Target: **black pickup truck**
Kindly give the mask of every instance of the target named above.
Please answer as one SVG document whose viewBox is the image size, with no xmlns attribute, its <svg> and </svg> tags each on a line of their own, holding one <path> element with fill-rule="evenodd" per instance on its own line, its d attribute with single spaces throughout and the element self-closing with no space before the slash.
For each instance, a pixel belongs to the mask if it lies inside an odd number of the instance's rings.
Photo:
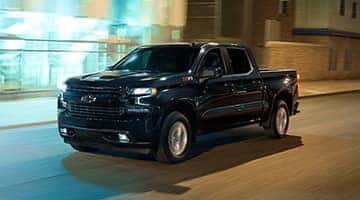
<svg viewBox="0 0 360 200">
<path fill-rule="evenodd" d="M 138 47 L 114 65 L 101 72 L 70 78 L 64 84 L 58 99 L 58 123 L 59 131 L 65 142 L 80 151 L 92 152 L 100 149 L 132 151 L 146 153 L 152 153 L 158 161 L 174 163 L 187 159 L 192 146 L 198 134 L 216 130 L 257 123 L 266 129 L 270 136 L 280 138 L 286 136 L 289 125 L 289 116 L 294 115 L 298 112 L 298 76 L 296 70 L 279 70 L 259 69 L 249 48 L 233 44 L 203 43 L 181 43 L 175 44 L 150 45 Z"/>
</svg>

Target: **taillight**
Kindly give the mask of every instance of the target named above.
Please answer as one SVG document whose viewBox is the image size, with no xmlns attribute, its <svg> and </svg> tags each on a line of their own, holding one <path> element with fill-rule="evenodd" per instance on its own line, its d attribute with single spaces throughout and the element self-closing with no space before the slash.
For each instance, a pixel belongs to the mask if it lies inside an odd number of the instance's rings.
<svg viewBox="0 0 360 200">
<path fill-rule="evenodd" d="M 300 77 L 301 79 L 300 74 L 298 74 L 296 75 L 297 83 L 296 92 L 299 97 L 300 93 L 299 88 L 300 86 Z"/>
<path fill-rule="evenodd" d="M 191 81 L 193 80 L 193 77 L 191 76 L 185 76 L 180 79 L 184 82 Z"/>
</svg>

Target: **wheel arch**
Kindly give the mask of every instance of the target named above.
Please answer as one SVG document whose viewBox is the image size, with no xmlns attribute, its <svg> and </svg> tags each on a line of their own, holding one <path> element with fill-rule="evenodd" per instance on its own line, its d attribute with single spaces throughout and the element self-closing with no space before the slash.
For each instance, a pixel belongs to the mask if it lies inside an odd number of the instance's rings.
<svg viewBox="0 0 360 200">
<path fill-rule="evenodd" d="M 291 91 L 286 88 L 284 89 L 279 91 L 275 94 L 271 100 L 271 104 L 265 118 L 262 123 L 261 123 L 263 127 L 267 128 L 270 127 L 271 119 L 271 115 L 273 111 L 275 103 L 279 100 L 284 100 L 287 105 L 289 110 L 289 114 L 290 116 L 292 112 L 293 102 L 293 98 L 291 94 Z"/>
<path fill-rule="evenodd" d="M 293 105 L 293 98 L 290 91 L 286 89 L 285 89 L 281 91 L 275 95 L 273 99 L 272 106 L 272 108 L 274 104 L 279 100 L 284 100 L 287 105 L 289 110 L 289 114 L 291 114 L 292 109 Z"/>
<path fill-rule="evenodd" d="M 186 116 L 187 120 L 188 119 L 191 126 L 192 132 L 194 132 L 197 130 L 198 126 L 197 120 L 198 118 L 196 112 L 196 110 L 195 103 L 192 102 L 188 100 L 181 99 L 170 102 L 163 110 L 162 113 L 161 126 L 166 116 L 172 112 L 177 111 L 181 113 Z"/>
</svg>

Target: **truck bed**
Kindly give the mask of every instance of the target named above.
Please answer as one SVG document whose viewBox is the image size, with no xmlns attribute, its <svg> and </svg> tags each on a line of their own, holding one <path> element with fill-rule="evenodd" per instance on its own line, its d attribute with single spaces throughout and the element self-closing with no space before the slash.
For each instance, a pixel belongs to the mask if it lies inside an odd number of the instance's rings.
<svg viewBox="0 0 360 200">
<path fill-rule="evenodd" d="M 295 76 L 296 78 L 296 70 L 292 69 L 279 69 L 263 68 L 259 68 L 259 72 L 260 72 L 262 76 L 267 76 L 265 77 L 271 76 L 284 75 Z"/>
<path fill-rule="evenodd" d="M 294 79 L 296 79 L 297 74 L 296 70 L 292 69 L 277 69 L 263 68 L 259 68 L 259 73 L 260 71 L 261 76 L 264 80 L 275 79 L 281 79 L 287 77 Z"/>
</svg>

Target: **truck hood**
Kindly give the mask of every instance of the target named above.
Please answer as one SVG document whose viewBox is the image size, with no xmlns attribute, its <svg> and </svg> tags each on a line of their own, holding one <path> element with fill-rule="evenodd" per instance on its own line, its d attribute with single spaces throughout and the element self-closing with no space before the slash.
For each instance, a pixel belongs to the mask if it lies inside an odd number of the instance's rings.
<svg viewBox="0 0 360 200">
<path fill-rule="evenodd" d="M 137 87 L 146 86 L 148 87 L 153 85 L 153 83 L 159 81 L 163 80 L 167 80 L 170 78 L 178 77 L 175 75 L 170 73 L 158 72 L 154 73 L 146 72 L 140 72 L 124 70 L 119 70 L 115 71 L 107 71 L 99 72 L 71 78 L 65 84 L 74 85 L 100 86 L 114 87 L 133 86 L 139 86 Z"/>
</svg>

